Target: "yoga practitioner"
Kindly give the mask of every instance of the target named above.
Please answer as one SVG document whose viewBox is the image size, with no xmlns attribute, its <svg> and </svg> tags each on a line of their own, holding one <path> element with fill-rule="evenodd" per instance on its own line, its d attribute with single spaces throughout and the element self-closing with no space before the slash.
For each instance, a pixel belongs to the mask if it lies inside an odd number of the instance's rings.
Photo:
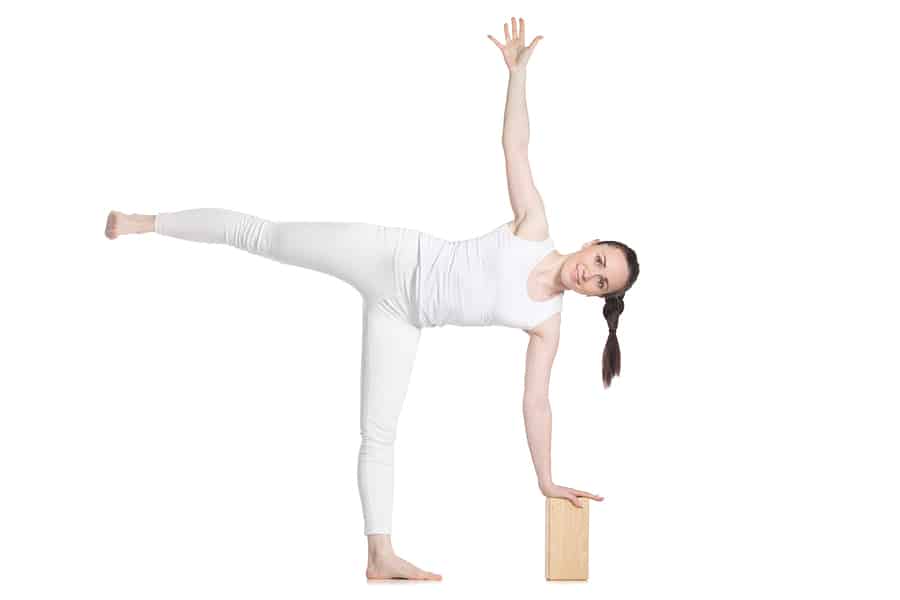
<svg viewBox="0 0 900 600">
<path fill-rule="evenodd" d="M 526 64 L 541 35 L 525 47 L 523 18 L 504 25 L 505 45 L 488 36 L 501 49 L 509 74 L 502 139 L 513 219 L 471 239 L 449 241 L 417 230 L 357 222 L 279 222 L 221 208 L 199 208 L 149 215 L 109 212 L 105 234 L 110 240 L 124 234 L 151 232 L 194 242 L 225 244 L 269 259 L 327 274 L 346 282 L 361 294 L 363 315 L 360 399 L 360 434 L 357 479 L 368 546 L 367 578 L 438 579 L 442 576 L 417 567 L 395 555 L 391 540 L 393 496 L 393 448 L 399 415 L 407 390 L 422 327 L 503 325 L 528 332 L 523 409 L 526 432 L 540 490 L 544 496 L 564 498 L 581 507 L 580 497 L 601 501 L 600 495 L 554 484 L 551 475 L 551 414 L 548 393 L 550 372 L 559 342 L 563 292 L 568 291 L 605 300 L 603 311 L 609 330 L 603 354 L 602 379 L 606 388 L 621 369 L 616 331 L 625 293 L 634 283 L 640 270 L 634 251 L 622 242 L 594 240 L 584 243 L 580 250 L 567 254 L 558 253 L 550 236 L 541 196 L 533 185 L 527 151 L 529 132 L 525 95 Z"/>
</svg>

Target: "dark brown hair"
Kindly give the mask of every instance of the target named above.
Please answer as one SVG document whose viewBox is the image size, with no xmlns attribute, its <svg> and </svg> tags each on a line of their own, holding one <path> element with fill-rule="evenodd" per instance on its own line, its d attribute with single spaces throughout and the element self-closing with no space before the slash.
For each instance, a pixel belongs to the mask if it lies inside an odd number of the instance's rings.
<svg viewBox="0 0 900 600">
<path fill-rule="evenodd" d="M 608 240 L 594 242 L 598 244 L 608 244 L 616 247 L 623 251 L 628 266 L 629 274 L 627 281 L 623 289 L 603 295 L 598 297 L 605 299 L 603 313 L 609 327 L 609 331 L 602 358 L 602 375 L 604 389 L 609 387 L 613 376 L 619 376 L 621 361 L 621 356 L 617 333 L 619 317 L 624 310 L 624 293 L 631 288 L 639 274 L 639 265 L 636 254 L 631 248 L 622 242 Z"/>
</svg>

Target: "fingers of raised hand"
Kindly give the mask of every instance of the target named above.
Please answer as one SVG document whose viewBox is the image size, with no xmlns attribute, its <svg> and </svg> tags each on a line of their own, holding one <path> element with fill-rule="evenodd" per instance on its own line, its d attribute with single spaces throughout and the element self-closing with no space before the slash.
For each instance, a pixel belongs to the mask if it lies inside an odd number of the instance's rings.
<svg viewBox="0 0 900 600">
<path fill-rule="evenodd" d="M 520 18 L 518 20 L 514 17 L 512 17 L 509 24 L 504 22 L 504 31 L 506 43 L 515 46 L 519 46 L 523 45 L 524 35 L 524 19 Z M 510 33 L 510 23 L 511 25 L 511 36 Z"/>
<path fill-rule="evenodd" d="M 509 47 L 520 47 L 524 46 L 525 34 L 525 24 L 523 18 L 518 18 L 512 17 L 509 23 L 504 23 L 504 31 L 505 45 Z M 534 38 L 528 49 L 533 49 L 536 45 L 544 37 L 539 35 Z M 504 49 L 504 45 L 500 44 L 492 35 L 487 35 L 499 48 Z"/>
<path fill-rule="evenodd" d="M 512 28 L 512 39 L 513 45 L 520 46 L 524 46 L 525 34 L 525 28 L 524 19 L 522 18 L 517 19 L 514 17 L 511 18 Z"/>
</svg>

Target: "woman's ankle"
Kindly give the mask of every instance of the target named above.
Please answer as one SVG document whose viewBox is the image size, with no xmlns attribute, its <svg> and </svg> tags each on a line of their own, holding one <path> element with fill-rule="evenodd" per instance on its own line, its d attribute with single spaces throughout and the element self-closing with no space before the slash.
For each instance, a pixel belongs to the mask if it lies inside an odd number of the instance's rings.
<svg viewBox="0 0 900 600">
<path fill-rule="evenodd" d="M 155 232 L 155 227 L 156 215 L 130 214 L 129 217 L 132 221 L 135 233 L 148 233 Z"/>
<path fill-rule="evenodd" d="M 367 535 L 368 541 L 368 553 L 370 560 L 384 556 L 390 556 L 394 554 L 391 538 L 390 534 L 378 533 L 380 534 L 371 534 Z"/>
</svg>

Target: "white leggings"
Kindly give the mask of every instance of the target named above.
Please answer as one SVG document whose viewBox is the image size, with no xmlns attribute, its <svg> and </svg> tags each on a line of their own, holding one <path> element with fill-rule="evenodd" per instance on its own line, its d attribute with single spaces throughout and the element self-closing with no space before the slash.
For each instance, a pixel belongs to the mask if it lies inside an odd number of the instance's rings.
<svg viewBox="0 0 900 600">
<path fill-rule="evenodd" d="M 411 311 L 419 232 L 415 230 L 354 222 L 276 222 L 229 210 L 213 208 L 199 208 L 160 214 L 156 217 L 155 233 L 191 241 L 224 244 L 277 261 L 325 273 L 343 280 L 359 291 L 363 299 L 360 417 L 361 443 L 358 458 L 357 478 L 366 534 L 391 533 L 393 498 L 393 449 L 399 415 L 406 395 L 421 332 Z"/>
</svg>

